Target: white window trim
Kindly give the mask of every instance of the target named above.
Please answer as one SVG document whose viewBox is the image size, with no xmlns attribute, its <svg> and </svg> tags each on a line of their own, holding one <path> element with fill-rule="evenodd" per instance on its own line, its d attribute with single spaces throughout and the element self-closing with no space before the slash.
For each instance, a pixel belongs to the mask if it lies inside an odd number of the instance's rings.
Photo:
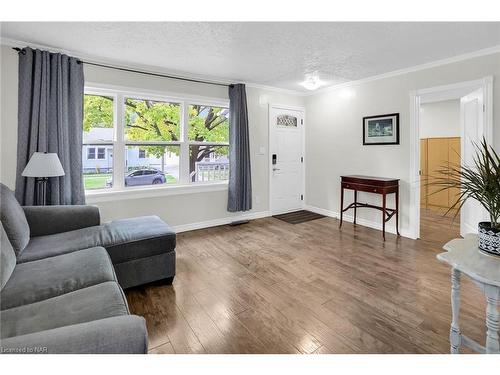
<svg viewBox="0 0 500 375">
<path fill-rule="evenodd" d="M 228 181 L 202 182 L 190 183 L 189 178 L 189 146 L 195 144 L 229 146 L 229 143 L 217 142 L 193 142 L 187 140 L 188 122 L 188 105 L 202 105 L 229 108 L 229 100 L 217 98 L 191 95 L 186 95 L 127 87 L 92 83 L 88 83 L 85 87 L 85 94 L 96 95 L 104 95 L 113 97 L 113 116 L 114 138 L 112 142 L 101 142 L 105 145 L 113 144 L 113 187 L 105 189 L 86 190 L 85 193 L 88 203 L 118 200 L 196 193 L 227 190 Z M 146 99 L 181 104 L 181 127 L 180 132 L 182 141 L 154 142 L 125 141 L 125 126 L 124 105 L 117 105 L 123 103 L 125 98 Z M 150 144 L 180 145 L 179 183 L 171 185 L 124 187 L 124 179 L 116 179 L 115 176 L 121 176 L 125 174 L 125 152 L 115 152 L 119 150 L 125 150 L 127 145 L 143 145 Z"/>
<path fill-rule="evenodd" d="M 228 181 L 208 182 L 201 182 L 194 184 L 182 184 L 163 186 L 158 187 L 154 186 L 138 186 L 128 187 L 125 189 L 119 189 L 115 188 L 88 190 L 86 192 L 86 202 L 91 204 L 101 202 L 143 198 L 190 194 L 219 191 L 225 191 L 228 187 Z"/>
</svg>

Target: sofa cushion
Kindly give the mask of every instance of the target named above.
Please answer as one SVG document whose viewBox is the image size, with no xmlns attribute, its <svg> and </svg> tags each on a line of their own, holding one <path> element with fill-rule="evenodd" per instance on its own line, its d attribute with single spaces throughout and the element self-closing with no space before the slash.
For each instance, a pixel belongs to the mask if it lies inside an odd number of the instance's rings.
<svg viewBox="0 0 500 375">
<path fill-rule="evenodd" d="M 169 252 L 174 251 L 176 244 L 176 233 L 162 220 L 156 216 L 148 216 L 129 219 L 117 220 L 107 227 L 109 238 L 104 246 L 107 250 L 114 264 L 157 255 Z"/>
<path fill-rule="evenodd" d="M 16 265 L 16 257 L 14 251 L 8 238 L 4 230 L 2 223 L 0 221 L 0 290 L 2 290 L 12 274 Z"/>
<path fill-rule="evenodd" d="M 148 344 L 146 325 L 143 317 L 129 315 L 114 317 L 47 330 L 0 340 L 1 353 L 32 353 L 33 349 L 39 349 L 38 353 L 51 354 L 136 354 L 147 354 Z"/>
<path fill-rule="evenodd" d="M 27 334 L 102 319 L 115 316 L 127 315 L 129 313 L 127 303 L 122 291 L 116 282 L 107 282 L 38 302 L 9 309 L 0 312 L 0 339 Z"/>
<path fill-rule="evenodd" d="M 103 247 L 95 247 L 27 263 L 17 265 L 11 277 L 0 294 L 0 309 L 3 310 L 36 302 L 108 281 L 116 281 L 114 270 L 108 254 Z"/>
<path fill-rule="evenodd" d="M 175 250 L 176 235 L 173 230 L 157 216 L 146 216 L 134 218 L 118 220 L 98 226 L 90 227 L 62 233 L 31 238 L 30 242 L 18 258 L 18 263 L 41 259 L 95 246 L 102 246 L 106 248 L 114 264 L 156 255 Z"/>
<path fill-rule="evenodd" d="M 0 217 L 6 233 L 17 256 L 28 245 L 30 238 L 30 229 L 25 215 L 23 210 L 12 191 L 3 184 L 0 183 Z"/>
</svg>

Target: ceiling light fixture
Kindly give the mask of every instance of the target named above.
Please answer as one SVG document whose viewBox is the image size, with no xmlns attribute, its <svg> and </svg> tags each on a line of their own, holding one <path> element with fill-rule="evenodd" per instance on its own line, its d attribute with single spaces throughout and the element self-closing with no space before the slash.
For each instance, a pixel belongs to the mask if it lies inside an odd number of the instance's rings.
<svg viewBox="0 0 500 375">
<path fill-rule="evenodd" d="M 301 82 L 300 85 L 302 85 L 305 89 L 310 90 L 315 90 L 324 85 L 324 82 L 320 80 L 318 76 L 314 75 L 309 75 L 308 77 L 307 75 L 305 81 Z"/>
</svg>

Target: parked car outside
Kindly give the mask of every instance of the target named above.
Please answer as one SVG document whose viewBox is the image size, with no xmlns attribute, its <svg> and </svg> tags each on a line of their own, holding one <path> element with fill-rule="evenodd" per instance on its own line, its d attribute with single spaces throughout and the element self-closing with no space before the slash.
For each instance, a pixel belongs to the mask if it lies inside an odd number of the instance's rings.
<svg viewBox="0 0 500 375">
<path fill-rule="evenodd" d="M 166 182 L 166 178 L 164 173 L 158 170 L 154 169 L 142 169 L 131 172 L 125 176 L 125 186 L 136 186 L 143 185 L 162 184 Z M 109 178 L 106 183 L 107 187 L 112 187 L 112 178 Z"/>
</svg>

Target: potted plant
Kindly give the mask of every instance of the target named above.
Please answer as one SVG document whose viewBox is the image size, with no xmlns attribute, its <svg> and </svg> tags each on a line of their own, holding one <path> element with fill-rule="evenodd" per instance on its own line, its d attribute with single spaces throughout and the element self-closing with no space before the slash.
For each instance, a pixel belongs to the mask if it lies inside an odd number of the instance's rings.
<svg viewBox="0 0 500 375">
<path fill-rule="evenodd" d="M 456 165 L 443 168 L 438 171 L 438 176 L 433 184 L 443 187 L 439 191 L 445 190 L 451 188 L 457 188 L 461 190 L 456 201 L 450 208 L 447 213 L 456 208 L 460 209 L 467 199 L 475 199 L 486 209 L 490 217 L 490 222 L 480 222 L 478 226 L 479 248 L 483 251 L 500 257 L 500 158 L 492 147 L 488 145 L 484 137 L 480 145 L 475 144 L 476 153 L 472 165 Z"/>
</svg>

